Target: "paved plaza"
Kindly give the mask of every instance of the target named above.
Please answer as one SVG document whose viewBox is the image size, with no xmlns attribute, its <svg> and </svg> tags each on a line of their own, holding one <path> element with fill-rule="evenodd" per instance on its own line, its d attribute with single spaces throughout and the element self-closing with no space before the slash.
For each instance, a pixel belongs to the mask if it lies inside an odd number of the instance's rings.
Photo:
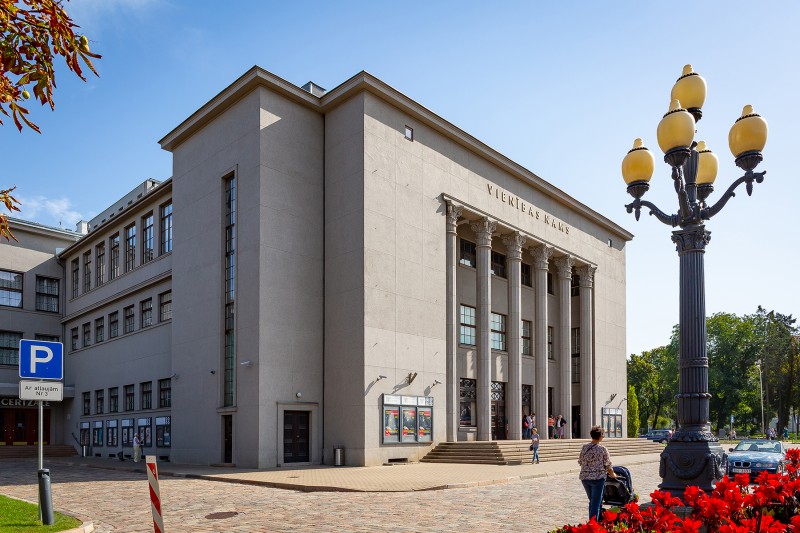
<svg viewBox="0 0 800 533">
<path fill-rule="evenodd" d="M 392 467 L 283 469 L 270 471 L 240 471 L 213 475 L 213 480 L 182 476 L 203 476 L 211 469 L 160 465 L 164 472 L 160 479 L 165 532 L 356 532 L 395 531 L 399 532 L 548 531 L 563 524 L 585 522 L 588 501 L 578 479 L 574 462 L 555 461 L 538 465 L 501 466 L 416 464 Z M 76 460 L 49 460 L 45 466 L 52 471 L 54 508 L 93 522 L 97 532 L 152 532 L 148 487 L 143 466 L 104 460 L 102 464 Z M 36 502 L 36 460 L 4 460 L 0 462 L 0 494 Z M 630 468 L 636 491 L 645 499 L 659 484 L 657 455 L 625 457 Z M 256 484 L 304 479 L 304 490 L 289 490 Z M 382 492 L 357 492 L 359 482 Z M 425 486 L 463 487 L 438 490 L 419 490 Z M 402 491 L 405 483 L 417 484 L 417 489 Z M 391 479 L 399 480 L 392 487 Z"/>
</svg>

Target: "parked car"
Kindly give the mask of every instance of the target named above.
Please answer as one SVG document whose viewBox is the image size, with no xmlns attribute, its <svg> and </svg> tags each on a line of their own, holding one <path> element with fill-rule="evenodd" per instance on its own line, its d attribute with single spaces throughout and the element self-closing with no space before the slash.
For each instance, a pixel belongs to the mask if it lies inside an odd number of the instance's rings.
<svg viewBox="0 0 800 533">
<path fill-rule="evenodd" d="M 645 434 L 640 436 L 642 438 L 646 438 L 652 440 L 656 442 L 664 443 L 668 442 L 672 435 L 672 430 L 668 429 L 654 429 L 649 431 Z"/>
<path fill-rule="evenodd" d="M 731 476 L 737 474 L 749 474 L 752 481 L 763 471 L 774 473 L 783 473 L 785 469 L 785 461 L 786 449 L 783 443 L 779 441 L 772 441 L 765 439 L 744 439 L 738 443 L 736 448 L 729 448 L 727 472 Z"/>
</svg>

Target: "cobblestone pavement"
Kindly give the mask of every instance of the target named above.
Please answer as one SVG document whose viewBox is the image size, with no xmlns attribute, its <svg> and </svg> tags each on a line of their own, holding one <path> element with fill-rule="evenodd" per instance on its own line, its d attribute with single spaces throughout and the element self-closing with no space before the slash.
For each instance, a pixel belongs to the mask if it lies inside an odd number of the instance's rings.
<svg viewBox="0 0 800 533">
<path fill-rule="evenodd" d="M 557 475 L 484 486 L 430 491 L 379 493 L 349 492 L 302 492 L 258 486 L 164 476 L 160 480 L 165 532 L 365 532 L 384 531 L 407 532 L 501 532 L 522 531 L 545 532 L 565 524 L 584 522 L 588 511 L 587 499 L 575 472 Z M 56 509 L 93 521 L 98 532 L 152 532 L 147 478 L 143 473 L 129 472 L 53 464 L 47 466 L 51 470 L 53 502 Z M 36 460 L 2 460 L 0 464 L 0 493 L 30 501 L 37 500 Z M 635 489 L 644 501 L 659 484 L 656 462 L 630 466 Z M 219 519 L 207 518 L 211 513 L 238 512 L 234 517 Z"/>
</svg>

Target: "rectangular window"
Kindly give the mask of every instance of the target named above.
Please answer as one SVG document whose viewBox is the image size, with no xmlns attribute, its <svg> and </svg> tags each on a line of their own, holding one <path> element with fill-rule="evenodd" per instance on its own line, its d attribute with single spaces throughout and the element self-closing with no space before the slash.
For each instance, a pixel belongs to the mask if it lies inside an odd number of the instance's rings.
<svg viewBox="0 0 800 533">
<path fill-rule="evenodd" d="M 60 281 L 59 279 L 36 276 L 36 310 L 55 313 L 59 312 L 59 289 Z"/>
<path fill-rule="evenodd" d="M 125 228 L 125 272 L 129 272 L 135 267 L 136 251 L 136 225 L 133 224 Z"/>
<path fill-rule="evenodd" d="M 23 334 L 16 332 L 0 331 L 0 365 L 12 365 L 19 366 L 19 344 Z"/>
<path fill-rule="evenodd" d="M 171 416 L 166 416 L 164 417 L 156 417 L 155 421 L 156 429 L 156 447 L 171 447 Z"/>
<path fill-rule="evenodd" d="M 547 355 L 549 360 L 555 360 L 554 354 L 553 341 L 553 327 L 549 326 L 547 328 Z"/>
<path fill-rule="evenodd" d="M 60 337 L 58 336 L 42 334 L 35 334 L 35 340 L 37 340 L 49 342 L 60 342 Z"/>
<path fill-rule="evenodd" d="M 522 355 L 532 355 L 532 321 L 522 320 L 521 328 L 522 346 Z"/>
<path fill-rule="evenodd" d="M 82 411 L 84 416 L 87 416 L 91 414 L 91 399 L 90 392 L 82 392 L 83 407 Z"/>
<path fill-rule="evenodd" d="M 91 346 L 91 323 L 88 322 L 83 324 L 82 330 L 83 334 L 83 347 Z"/>
<path fill-rule="evenodd" d="M 106 434 L 107 432 L 106 442 L 107 446 L 114 447 L 118 446 L 118 429 L 116 420 L 106 420 Z"/>
<path fill-rule="evenodd" d="M 551 295 L 555 294 L 554 293 L 554 289 L 553 278 L 552 273 L 548 272 L 547 273 L 547 293 Z"/>
<path fill-rule="evenodd" d="M 152 298 L 150 298 L 145 300 L 140 303 L 140 328 L 143 328 L 151 326 L 153 322 L 152 319 Z"/>
<path fill-rule="evenodd" d="M 95 414 L 104 414 L 104 390 L 100 389 L 95 391 Z"/>
<path fill-rule="evenodd" d="M 159 295 L 159 322 L 170 321 L 172 317 L 171 302 L 171 291 L 168 291 Z"/>
<path fill-rule="evenodd" d="M 150 213 L 141 219 L 142 226 L 142 258 L 141 263 L 143 264 L 152 260 L 154 256 L 154 238 L 153 215 L 154 214 Z"/>
<path fill-rule="evenodd" d="M 168 253 L 172 251 L 172 239 L 173 235 L 172 220 L 172 203 L 170 202 L 160 207 L 161 215 L 161 227 L 160 231 L 161 235 L 160 242 L 160 253 L 163 254 Z"/>
<path fill-rule="evenodd" d="M 15 272 L 0 270 L 0 306 L 4 306 L 20 308 L 22 307 L 23 274 Z"/>
<path fill-rule="evenodd" d="M 103 447 L 103 421 L 94 421 L 92 430 L 93 438 L 93 446 L 98 447 Z"/>
<path fill-rule="evenodd" d="M 571 328 L 571 355 L 580 355 L 580 327 L 576 328 Z"/>
<path fill-rule="evenodd" d="M 124 314 L 123 333 L 125 334 L 133 332 L 135 327 L 134 323 L 135 317 L 134 310 L 134 306 L 128 306 L 123 309 Z"/>
<path fill-rule="evenodd" d="M 119 396 L 118 387 L 109 388 L 109 413 L 115 413 L 119 411 Z"/>
<path fill-rule="evenodd" d="M 234 175 L 224 181 L 225 193 L 224 198 L 225 220 L 224 237 L 225 241 L 224 256 L 225 283 L 224 292 L 225 303 L 224 308 L 224 351 L 223 356 L 224 360 L 223 377 L 223 406 L 234 406 L 235 394 L 234 381 L 235 359 L 235 310 L 234 301 L 235 297 L 236 235 L 236 179 Z"/>
<path fill-rule="evenodd" d="M 135 392 L 133 384 L 129 384 L 124 386 L 124 391 L 125 411 L 133 411 L 135 408 Z"/>
<path fill-rule="evenodd" d="M 96 280 L 95 285 L 100 286 L 105 283 L 105 272 L 106 268 L 105 259 L 105 243 L 101 243 L 96 246 L 95 250 L 96 266 L 95 264 L 96 274 Z"/>
<path fill-rule="evenodd" d="M 533 414 L 533 403 L 532 386 L 524 384 L 523 383 L 521 397 L 522 395 L 522 409 L 524 414 L 529 415 Z M 531 427 L 536 427 L 534 417 L 533 423 Z"/>
<path fill-rule="evenodd" d="M 532 287 L 532 269 L 531 265 L 525 263 L 521 263 L 521 284 L 528 287 Z"/>
<path fill-rule="evenodd" d="M 414 132 L 413 128 L 407 125 L 405 127 L 405 139 L 410 140 L 408 141 L 413 141 L 414 137 Z"/>
<path fill-rule="evenodd" d="M 122 439 L 121 446 L 126 447 L 132 446 L 133 442 L 134 428 L 134 419 L 121 419 L 122 435 Z"/>
<path fill-rule="evenodd" d="M 580 355 L 573 355 L 571 358 L 571 383 L 581 383 L 580 376 L 581 369 L 580 362 Z"/>
<path fill-rule="evenodd" d="M 571 297 L 579 296 L 580 292 L 580 276 L 577 274 L 572 274 L 571 281 Z"/>
<path fill-rule="evenodd" d="M 109 338 L 114 338 L 118 336 L 118 312 L 116 311 L 109 314 Z"/>
<path fill-rule="evenodd" d="M 140 409 L 145 410 L 152 409 L 152 382 L 150 381 L 148 382 L 142 382 L 140 385 Z"/>
<path fill-rule="evenodd" d="M 459 264 L 475 268 L 476 266 L 476 244 L 464 239 L 460 239 L 460 253 Z"/>
<path fill-rule="evenodd" d="M 76 327 L 71 329 L 71 350 L 73 351 L 78 349 L 79 347 L 79 329 Z"/>
<path fill-rule="evenodd" d="M 460 330 L 459 343 L 462 344 L 474 346 L 476 345 L 476 311 L 474 307 L 462 305 L 460 307 Z"/>
<path fill-rule="evenodd" d="M 506 278 L 506 256 L 498 252 L 492 251 L 491 254 L 491 266 L 492 274 L 498 277 Z"/>
<path fill-rule="evenodd" d="M 104 317 L 101 317 L 95 320 L 95 343 L 99 343 L 105 341 L 105 336 Z"/>
<path fill-rule="evenodd" d="M 136 422 L 137 422 L 137 431 L 142 441 L 142 447 L 151 447 L 152 443 L 151 418 L 147 417 L 148 418 L 138 418 Z"/>
<path fill-rule="evenodd" d="M 112 280 L 116 278 L 119 274 L 120 252 L 120 235 L 117 233 L 109 239 L 110 257 L 109 279 Z"/>
<path fill-rule="evenodd" d="M 506 351 L 506 316 L 501 314 L 491 313 L 491 348 L 494 350 Z"/>
<path fill-rule="evenodd" d="M 462 427 L 475 427 L 477 423 L 476 401 L 477 397 L 477 384 L 476 379 L 460 378 L 459 389 L 460 402 L 459 407 L 459 425 Z"/>
<path fill-rule="evenodd" d="M 167 408 L 171 407 L 171 378 L 159 380 L 159 408 Z"/>
<path fill-rule="evenodd" d="M 91 287 L 91 278 L 92 272 L 91 268 L 92 258 L 91 251 L 88 251 L 83 254 L 83 293 L 90 291 Z"/>
<path fill-rule="evenodd" d="M 71 262 L 71 290 L 72 298 L 76 298 L 79 293 L 79 259 L 77 258 Z"/>
</svg>

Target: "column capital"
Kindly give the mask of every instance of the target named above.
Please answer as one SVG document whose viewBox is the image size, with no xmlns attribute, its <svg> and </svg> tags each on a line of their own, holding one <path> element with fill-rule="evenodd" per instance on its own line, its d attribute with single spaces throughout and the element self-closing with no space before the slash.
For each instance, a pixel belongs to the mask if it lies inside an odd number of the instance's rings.
<svg viewBox="0 0 800 533">
<path fill-rule="evenodd" d="M 554 251 L 553 247 L 545 245 L 542 245 L 531 248 L 531 253 L 534 258 L 534 267 L 539 270 L 548 270 L 548 262 Z"/>
<path fill-rule="evenodd" d="M 505 245 L 507 249 L 507 258 L 514 260 L 521 260 L 522 254 L 522 248 L 526 241 L 526 237 L 519 232 L 515 231 L 510 234 L 502 235 L 502 241 Z"/>
<path fill-rule="evenodd" d="M 559 278 L 562 279 L 570 279 L 572 274 L 572 269 L 574 265 L 575 261 L 573 257 L 568 255 L 554 258 L 554 262 L 558 270 Z"/>
<path fill-rule="evenodd" d="M 446 201 L 447 209 L 446 216 L 447 214 L 447 232 L 456 232 L 457 223 L 463 211 L 463 207 L 454 204 L 450 201 Z"/>
<path fill-rule="evenodd" d="M 696 251 L 703 252 L 710 239 L 710 231 L 705 230 L 704 225 L 697 225 L 673 231 L 672 241 L 676 244 L 676 249 L 679 255 L 681 255 L 686 252 L 691 252 Z"/>
<path fill-rule="evenodd" d="M 579 275 L 580 281 L 580 287 L 585 288 L 593 288 L 594 275 L 597 269 L 597 267 L 593 265 L 584 265 L 575 268 L 576 273 Z"/>
<path fill-rule="evenodd" d="M 497 222 L 489 220 L 487 216 L 470 224 L 471 229 L 476 233 L 476 246 L 480 246 L 491 247 L 492 237 L 497 225 Z"/>
</svg>

